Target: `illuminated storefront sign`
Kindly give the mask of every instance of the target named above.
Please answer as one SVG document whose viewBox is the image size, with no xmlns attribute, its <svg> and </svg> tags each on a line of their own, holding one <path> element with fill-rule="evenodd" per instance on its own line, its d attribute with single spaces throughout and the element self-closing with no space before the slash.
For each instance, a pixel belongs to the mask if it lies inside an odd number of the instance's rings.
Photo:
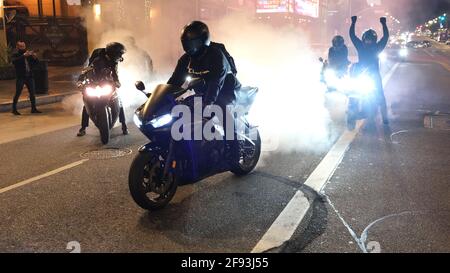
<svg viewBox="0 0 450 273">
<path fill-rule="evenodd" d="M 319 15 L 319 0 L 257 0 L 257 13 L 296 13 L 300 15 L 312 17 L 317 18 Z"/>
<path fill-rule="evenodd" d="M 295 12 L 301 15 L 312 17 L 316 18 L 319 17 L 319 0 L 295 0 Z"/>
<path fill-rule="evenodd" d="M 258 0 L 257 3 L 257 13 L 282 13 L 293 12 L 293 2 L 290 0 Z"/>
</svg>

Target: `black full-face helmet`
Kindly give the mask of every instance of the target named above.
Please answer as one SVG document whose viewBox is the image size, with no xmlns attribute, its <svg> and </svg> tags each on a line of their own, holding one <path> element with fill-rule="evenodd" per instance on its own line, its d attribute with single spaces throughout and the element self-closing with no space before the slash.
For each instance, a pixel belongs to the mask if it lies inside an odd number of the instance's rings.
<svg viewBox="0 0 450 273">
<path fill-rule="evenodd" d="M 126 53 L 126 49 L 124 45 L 120 43 L 116 42 L 112 42 L 112 43 L 107 44 L 106 49 L 106 55 L 111 59 L 116 62 L 121 62 L 123 61 L 123 57 L 121 56 Z"/>
<path fill-rule="evenodd" d="M 196 56 L 202 53 L 210 44 L 210 33 L 208 27 L 205 23 L 198 21 L 194 21 L 184 27 L 182 31 L 181 38 L 181 42 L 184 50 L 188 55 L 192 56 Z"/>
<path fill-rule="evenodd" d="M 339 48 L 343 46 L 345 42 L 343 37 L 340 35 L 335 36 L 332 40 L 332 43 L 333 47 Z"/>
<path fill-rule="evenodd" d="M 368 44 L 375 44 L 377 42 L 378 38 L 378 36 L 375 30 L 371 29 L 365 31 L 362 37 L 362 39 L 363 43 Z"/>
</svg>

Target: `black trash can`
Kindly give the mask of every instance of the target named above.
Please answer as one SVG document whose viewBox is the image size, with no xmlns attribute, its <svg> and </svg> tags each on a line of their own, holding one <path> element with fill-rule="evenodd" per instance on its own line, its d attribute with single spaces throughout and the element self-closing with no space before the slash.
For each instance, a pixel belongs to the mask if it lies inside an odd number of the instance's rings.
<svg viewBox="0 0 450 273">
<path fill-rule="evenodd" d="M 33 76 L 35 84 L 35 90 L 36 94 L 42 95 L 43 94 L 48 94 L 49 87 L 48 72 L 48 62 L 45 60 L 40 60 L 38 64 L 36 64 L 33 68 Z"/>
</svg>

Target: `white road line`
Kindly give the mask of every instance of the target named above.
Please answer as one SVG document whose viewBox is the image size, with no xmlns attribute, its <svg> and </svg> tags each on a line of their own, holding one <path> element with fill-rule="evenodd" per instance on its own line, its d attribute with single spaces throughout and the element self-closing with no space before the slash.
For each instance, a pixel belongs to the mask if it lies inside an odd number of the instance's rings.
<svg viewBox="0 0 450 273">
<path fill-rule="evenodd" d="M 351 131 L 346 130 L 320 163 L 307 179 L 304 184 L 320 194 L 324 186 L 334 173 L 337 168 L 341 162 L 346 152 L 358 133 L 364 122 L 359 121 L 356 126 L 355 130 Z"/>
<path fill-rule="evenodd" d="M 308 199 L 304 195 L 302 191 L 297 191 L 294 196 L 275 221 L 261 239 L 255 247 L 253 248 L 252 253 L 261 253 L 280 246 L 291 238 L 293 234 L 306 214 L 308 210 L 310 205 Z"/>
<path fill-rule="evenodd" d="M 309 201 L 304 195 L 302 191 L 297 191 L 294 196 L 261 239 L 256 245 L 251 252 L 254 253 L 261 253 L 281 246 L 290 239 L 300 224 L 309 209 L 310 205 Z M 364 122 L 358 122 L 355 130 L 344 132 L 339 139 L 307 179 L 305 185 L 320 193 L 333 174 L 343 159 L 346 152 L 358 133 Z M 400 64 L 396 63 L 384 77 L 383 84 L 385 87 Z"/>
<path fill-rule="evenodd" d="M 383 78 L 383 85 L 385 88 L 387 84 L 390 80 L 393 75 L 400 64 L 399 63 L 395 63 L 394 65 L 389 71 Z"/>
<path fill-rule="evenodd" d="M 433 58 L 436 56 L 430 52 L 426 49 L 424 49 L 424 52 L 428 55 Z"/>
<path fill-rule="evenodd" d="M 0 189 L 0 194 L 4 193 L 9 191 L 26 185 L 39 180 L 56 174 L 75 167 L 80 165 L 88 161 L 88 159 L 84 159 L 79 161 L 78 161 L 59 168 L 51 171 L 32 178 L 23 181 L 9 186 L 4 188 Z"/>
</svg>

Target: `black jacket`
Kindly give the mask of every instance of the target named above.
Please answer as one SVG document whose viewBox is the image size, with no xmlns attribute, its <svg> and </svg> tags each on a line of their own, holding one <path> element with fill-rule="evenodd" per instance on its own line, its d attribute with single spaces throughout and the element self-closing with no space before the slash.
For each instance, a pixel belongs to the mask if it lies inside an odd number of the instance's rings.
<svg viewBox="0 0 450 273">
<path fill-rule="evenodd" d="M 330 67 L 336 69 L 340 70 L 341 69 L 346 69 L 350 63 L 348 59 L 348 48 L 344 45 L 343 47 L 339 48 L 332 47 L 329 49 L 328 56 L 328 62 Z"/>
<path fill-rule="evenodd" d="M 201 55 L 195 58 L 185 54 L 180 58 L 173 74 L 167 83 L 178 86 L 182 86 L 186 80 L 187 76 L 204 78 L 206 86 L 200 90 L 196 90 L 204 94 L 203 99 L 206 105 L 214 103 L 225 104 L 232 103 L 235 99 L 235 90 L 241 89 L 241 85 L 233 72 L 233 70 L 227 58 L 219 47 L 210 45 Z"/>
<path fill-rule="evenodd" d="M 357 50 L 358 54 L 359 63 L 362 67 L 370 69 L 373 72 L 379 73 L 379 54 L 383 51 L 386 46 L 389 39 L 389 33 L 387 25 L 383 23 L 383 35 L 382 39 L 371 47 L 366 46 L 355 34 L 355 23 L 352 23 L 350 30 L 350 37 L 354 45 Z"/>
<path fill-rule="evenodd" d="M 118 63 L 110 59 L 106 56 L 106 49 L 104 48 L 99 48 L 94 50 L 89 59 L 89 66 L 91 66 L 94 68 L 95 74 L 102 78 L 104 69 L 107 69 L 111 71 L 113 79 L 116 83 L 117 87 L 121 86 L 118 75 Z"/>
<path fill-rule="evenodd" d="M 35 58 L 31 56 L 27 57 L 24 56 L 25 51 L 16 51 L 12 56 L 12 62 L 15 67 L 16 72 L 16 76 L 19 78 L 23 78 L 28 76 L 30 77 L 34 76 L 32 74 L 33 67 L 39 63 L 38 59 L 35 59 Z M 28 75 L 27 76 L 26 69 L 25 59 L 28 61 L 30 70 Z"/>
</svg>

